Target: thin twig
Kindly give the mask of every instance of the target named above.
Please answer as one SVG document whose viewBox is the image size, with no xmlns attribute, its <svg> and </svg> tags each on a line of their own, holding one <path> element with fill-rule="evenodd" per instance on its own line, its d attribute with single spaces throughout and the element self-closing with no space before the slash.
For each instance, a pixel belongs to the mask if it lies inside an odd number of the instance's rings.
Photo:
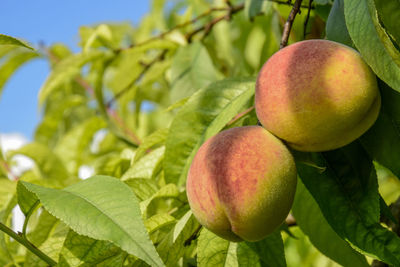
<svg viewBox="0 0 400 267">
<path fill-rule="evenodd" d="M 107 116 L 111 113 L 112 116 L 115 121 L 117 121 L 121 128 L 123 129 L 124 133 L 128 134 L 131 138 L 133 146 L 134 145 L 138 145 L 140 144 L 140 140 L 138 136 L 130 129 L 125 125 L 123 121 L 116 112 L 111 112 L 111 109 L 107 108 L 107 114 L 104 115 Z M 81 86 L 85 89 L 85 90 L 90 96 L 94 96 L 94 90 L 92 86 L 81 76 L 77 76 L 74 80 Z M 46 47 L 43 44 L 41 48 L 45 51 L 48 56 L 54 63 L 57 63 L 61 60 L 55 54 Z"/>
<path fill-rule="evenodd" d="M 244 5 L 243 3 L 235 6 L 230 6 L 227 13 L 214 19 L 208 23 L 197 28 L 190 32 L 185 35 L 186 39 L 189 43 L 191 42 L 193 37 L 198 33 L 204 30 L 204 33 L 203 38 L 207 36 L 215 25 L 219 22 L 223 20 L 230 20 L 233 14 L 234 14 L 244 9 Z"/>
<path fill-rule="evenodd" d="M 298 12 L 299 13 L 300 12 L 300 8 L 301 6 L 302 0 L 296 0 L 296 1 L 293 6 L 292 10 L 291 10 L 286 22 L 285 23 L 281 40 L 280 45 L 280 49 L 281 49 L 286 46 L 287 46 L 288 41 L 290 32 L 295 18 Z"/>
<path fill-rule="evenodd" d="M 117 100 L 128 91 L 130 90 L 130 88 L 138 82 L 140 81 L 140 80 L 150 68 L 152 66 L 156 63 L 163 60 L 168 50 L 165 49 L 156 57 L 150 62 L 146 64 L 143 64 L 144 67 L 136 79 L 135 79 L 130 83 L 123 89 L 114 95 L 114 97 L 107 102 L 106 105 L 107 108 L 110 108 L 115 101 Z"/>
<path fill-rule="evenodd" d="M 255 109 L 255 106 L 253 106 L 249 108 L 240 113 L 239 113 L 230 121 L 225 125 L 229 126 L 236 122 L 248 114 Z"/>
<path fill-rule="evenodd" d="M 57 265 L 57 262 L 56 262 L 51 258 L 45 254 L 29 241 L 19 234 L 15 233 L 12 229 L 8 227 L 4 224 L 0 222 L 0 231 L 4 232 L 22 245 L 26 247 L 26 248 L 37 256 L 51 266 L 53 266 Z"/>
<path fill-rule="evenodd" d="M 309 2 L 307 14 L 304 24 L 303 39 L 307 38 L 306 37 L 307 25 L 309 20 L 312 4 L 313 0 L 309 0 Z"/>
</svg>

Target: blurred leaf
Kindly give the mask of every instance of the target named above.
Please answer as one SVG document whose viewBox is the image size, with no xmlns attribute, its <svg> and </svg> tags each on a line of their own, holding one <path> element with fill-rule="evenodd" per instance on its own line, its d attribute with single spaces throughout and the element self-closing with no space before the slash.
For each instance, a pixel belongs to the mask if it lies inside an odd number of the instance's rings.
<svg viewBox="0 0 400 267">
<path fill-rule="evenodd" d="M 335 0 L 332 8 L 329 15 L 326 25 L 326 35 L 328 40 L 335 41 L 346 45 L 352 47 L 353 43 L 351 39 L 348 31 L 346 25 L 344 13 L 344 0 Z"/>
<path fill-rule="evenodd" d="M 327 256 L 343 266 L 355 267 L 358 266 L 369 266 L 364 256 L 353 250 L 349 244 L 338 236 L 325 219 L 319 208 L 318 204 L 307 190 L 302 182 L 298 181 L 297 189 L 293 206 L 292 211 L 297 223 L 301 229 L 308 237 L 315 247 Z"/>
<path fill-rule="evenodd" d="M 30 51 L 26 52 L 18 51 L 20 52 L 15 52 L 10 55 L 5 62 L 0 65 L 0 95 L 4 86 L 8 80 L 15 72 L 15 71 L 25 63 L 39 56 L 39 54 Z M 1 41 L 1 37 L 2 35 L 0 33 L 0 43 Z"/>
<path fill-rule="evenodd" d="M 69 176 L 69 174 L 59 157 L 46 146 L 37 142 L 33 142 L 26 145 L 16 150 L 11 151 L 8 153 L 8 157 L 12 157 L 19 154 L 24 155 L 32 159 L 36 164 L 41 173 L 42 177 L 47 179 L 55 185 L 58 184 L 59 186 L 63 185 L 65 181 Z"/>
<path fill-rule="evenodd" d="M 61 190 L 46 188 L 25 182 L 22 182 L 29 190 L 35 193 L 43 205 L 50 213 L 59 218 L 80 235 L 84 235 L 95 239 L 109 241 L 113 242 L 124 250 L 146 261 L 148 264 L 156 266 L 164 266 L 153 246 L 149 239 L 148 234 L 141 219 L 139 205 L 137 199 L 128 186 L 117 179 L 105 176 L 95 176 Z M 92 220 L 96 221 L 95 225 Z"/>
<path fill-rule="evenodd" d="M 244 13 L 247 19 L 252 21 L 254 17 L 260 14 L 261 13 L 266 13 L 267 11 L 273 7 L 272 2 L 268 1 L 258 0 L 245 0 L 244 5 Z"/>
<path fill-rule="evenodd" d="M 51 109 L 51 111 L 45 114 L 42 120 L 36 128 L 35 135 L 35 140 L 41 143 L 46 144 L 51 144 L 52 138 L 56 135 L 57 131 L 62 123 L 65 115 L 68 111 L 73 109 L 78 106 L 85 104 L 87 103 L 84 97 L 79 95 L 72 95 L 65 98 L 63 102 L 58 105 L 55 109 Z"/>
<path fill-rule="evenodd" d="M 123 258 L 121 258 L 119 265 L 108 265 L 111 257 L 112 261 L 114 258 L 119 256 L 122 252 L 118 247 L 107 241 L 101 241 L 97 240 L 84 236 L 78 234 L 70 230 L 67 235 L 60 253 L 58 262 L 58 266 L 62 267 L 77 266 L 85 267 L 94 266 L 122 266 Z M 112 264 L 118 264 L 113 261 Z"/>
<path fill-rule="evenodd" d="M 83 52 L 87 52 L 97 43 L 107 45 L 108 43 L 109 45 L 112 38 L 112 34 L 111 30 L 109 26 L 105 24 L 99 24 L 101 25 L 97 26 L 93 33 L 90 36 L 86 42 L 83 48 Z M 109 46 L 112 47 L 112 45 Z"/>
<path fill-rule="evenodd" d="M 165 147 L 163 146 L 154 150 L 147 154 L 137 161 L 133 163 L 133 164 L 124 174 L 120 179 L 124 181 L 128 179 L 135 178 L 147 178 L 149 179 L 155 176 L 155 175 L 161 166 L 164 155 Z"/>
<path fill-rule="evenodd" d="M 187 46 L 180 47 L 174 56 L 171 68 L 171 101 L 176 102 L 183 98 L 191 95 L 199 89 L 217 80 L 217 72 L 208 53 L 206 48 L 200 42 L 195 42 Z"/>
<path fill-rule="evenodd" d="M 400 17 L 400 12 L 398 12 L 400 9 L 400 2 L 397 0 L 374 0 L 375 4 L 378 14 L 379 17 L 382 21 L 386 30 L 390 33 L 397 42 L 397 44 L 400 44 L 400 30 L 398 26 L 399 25 Z"/>
<path fill-rule="evenodd" d="M 77 76 L 81 73 L 81 67 L 90 62 L 96 60 L 100 58 L 106 58 L 111 55 L 99 50 L 92 50 L 85 53 L 80 53 L 71 55 L 62 60 L 56 65 L 54 69 L 50 74 L 45 83 L 40 90 L 39 95 L 39 104 L 42 104 L 53 91 L 65 82 Z"/>
<path fill-rule="evenodd" d="M 136 151 L 135 156 L 132 162 L 136 162 L 146 153 L 153 147 L 157 145 L 163 144 L 165 142 L 167 134 L 168 134 L 168 128 L 162 128 L 164 129 L 159 129 L 154 132 L 150 135 L 145 138 L 140 145 Z"/>
<path fill-rule="evenodd" d="M 17 184 L 17 182 L 6 179 L 0 179 L 0 211 L 3 211 L 7 206 L 9 202 L 13 199 L 16 192 Z M 0 220 L 1 223 L 3 221 L 1 220 Z"/>
<path fill-rule="evenodd" d="M 377 161 L 382 165 L 391 170 L 396 176 L 400 178 L 400 134 L 399 130 L 400 124 L 400 107 L 398 103 L 400 103 L 400 94 L 392 89 L 382 82 L 379 83 L 381 93 L 382 105 L 378 118 L 374 125 L 363 135 L 361 136 L 360 140 L 364 147 L 372 158 Z"/>
<path fill-rule="evenodd" d="M 55 148 L 55 152 L 62 160 L 66 166 L 68 170 L 72 173 L 76 173 L 78 168 L 82 164 L 85 155 L 87 155 L 90 145 L 95 133 L 99 130 L 107 126 L 106 122 L 100 117 L 91 117 L 85 121 L 75 127 L 63 136 L 61 140 L 58 143 Z"/>
<path fill-rule="evenodd" d="M 387 48 L 381 40 L 374 23 L 376 15 L 370 9 L 372 0 L 364 1 L 366 0 L 344 0 L 344 10 L 347 28 L 354 43 L 364 59 L 377 75 L 391 87 L 396 90 L 400 91 L 400 70 L 399 66 L 395 62 L 387 50 Z"/>
<path fill-rule="evenodd" d="M 229 79 L 216 82 L 194 94 L 179 111 L 172 123 L 167 138 L 165 156 L 163 164 L 166 181 L 180 185 L 184 184 L 186 180 L 186 175 L 192 160 L 197 150 L 203 142 L 220 131 L 234 116 L 242 110 L 244 106 L 254 94 L 254 79 Z"/>
<path fill-rule="evenodd" d="M 374 169 L 369 158 L 357 142 L 343 148 L 321 154 L 313 154 L 314 161 L 319 166 L 327 166 L 327 170 L 321 174 L 317 169 L 307 165 L 298 164 L 297 168 L 301 179 L 318 204 L 325 218 L 332 228 L 341 238 L 346 240 L 354 247 L 361 251 L 390 264 L 400 264 L 400 254 L 398 254 L 400 247 L 400 238 L 390 231 L 380 225 L 379 198 L 376 176 Z"/>
<path fill-rule="evenodd" d="M 29 49 L 34 50 L 33 48 L 24 42 L 17 39 L 13 37 L 2 34 L 0 34 L 0 45 L 14 45 L 24 47 Z"/>
</svg>

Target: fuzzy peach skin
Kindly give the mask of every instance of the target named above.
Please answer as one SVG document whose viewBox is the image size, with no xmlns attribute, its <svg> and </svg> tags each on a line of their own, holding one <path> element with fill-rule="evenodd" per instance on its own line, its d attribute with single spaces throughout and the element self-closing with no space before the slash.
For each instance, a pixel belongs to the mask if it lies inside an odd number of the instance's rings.
<svg viewBox="0 0 400 267">
<path fill-rule="evenodd" d="M 291 154 L 282 142 L 260 126 L 247 126 L 234 128 L 221 132 L 204 143 L 195 155 L 188 174 L 186 187 L 189 204 L 194 215 L 202 225 L 219 236 L 232 241 L 256 241 L 260 240 L 273 231 L 284 221 L 290 210 L 293 202 L 297 180 L 297 174 L 294 161 Z"/>
<path fill-rule="evenodd" d="M 286 141 L 288 145 L 297 150 L 304 151 L 323 151 L 335 149 L 348 144 L 362 135 L 365 131 L 371 127 L 377 118 L 380 108 L 381 100 L 375 75 L 363 60 L 358 52 L 351 48 L 338 43 L 326 40 L 308 40 L 293 44 L 275 53 L 264 65 L 259 73 L 256 84 L 255 105 L 257 116 L 263 126 L 276 136 Z"/>
</svg>

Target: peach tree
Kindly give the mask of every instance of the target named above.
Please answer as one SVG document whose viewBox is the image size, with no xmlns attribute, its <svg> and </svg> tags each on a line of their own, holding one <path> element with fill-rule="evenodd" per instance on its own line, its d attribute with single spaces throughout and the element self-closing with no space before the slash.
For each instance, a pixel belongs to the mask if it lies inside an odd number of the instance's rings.
<svg viewBox="0 0 400 267">
<path fill-rule="evenodd" d="M 128 24 L 102 24 L 80 27 L 79 32 L 81 52 L 75 53 L 61 43 L 35 46 L 7 35 L 0 35 L 0 90 L 18 68 L 31 60 L 46 60 L 52 68 L 37 97 L 43 114 L 31 142 L 19 149 L 0 154 L 0 266 L 300 266 L 331 266 L 335 263 L 345 266 L 400 266 L 400 69 L 400 2 L 395 0 L 182 0 L 178 1 L 152 0 L 150 13 L 136 26 Z M 244 234 L 257 242 L 235 242 L 222 238 L 202 225 L 193 214 L 186 191 L 186 182 L 193 159 L 201 146 L 219 133 L 234 128 L 260 124 L 255 108 L 256 78 L 265 62 L 282 48 L 307 39 L 326 39 L 354 48 L 376 77 L 381 101 L 379 115 L 370 128 L 361 134 L 345 121 L 334 121 L 336 115 L 328 105 L 318 107 L 315 120 L 322 119 L 321 125 L 346 125 L 348 131 L 357 131 L 356 139 L 346 144 L 347 133 L 311 132 L 316 139 L 330 139 L 347 145 L 325 151 L 309 152 L 290 149 L 297 171 L 297 186 L 289 216 L 271 233 L 264 228 L 263 216 L 254 216 Z M 257 166 L 262 169 L 270 163 L 268 158 L 258 161 L 267 146 L 253 144 L 255 157 L 246 156 L 249 163 L 240 167 Z M 26 156 L 34 163 L 33 167 L 17 175 L 12 171 L 16 156 Z M 341 87 L 352 77 L 334 69 L 329 72 L 337 84 L 329 84 L 329 88 Z M 297 73 L 310 70 L 298 67 L 296 57 L 304 52 L 300 46 L 284 67 Z M 22 231 L 12 229 L 17 205 L 25 216 Z M 264 200 L 245 200 L 235 202 L 245 212 Z M 286 216 L 287 204 L 277 201 L 273 208 Z M 241 181 L 237 196 L 252 197 L 244 192 L 247 181 Z M 80 174 L 83 169 L 89 169 L 92 175 L 84 180 Z M 224 158 L 222 150 L 221 155 L 202 155 L 203 159 Z M 196 176 L 202 176 L 203 163 L 196 167 Z M 246 143 L 256 142 L 260 137 L 249 136 Z M 280 118 L 271 126 L 280 128 Z M 276 76 L 273 69 L 266 82 Z M 261 106 L 267 106 L 278 103 L 268 101 Z M 325 109 L 334 115 L 322 116 Z M 267 115 L 280 116 L 269 110 Z"/>
</svg>

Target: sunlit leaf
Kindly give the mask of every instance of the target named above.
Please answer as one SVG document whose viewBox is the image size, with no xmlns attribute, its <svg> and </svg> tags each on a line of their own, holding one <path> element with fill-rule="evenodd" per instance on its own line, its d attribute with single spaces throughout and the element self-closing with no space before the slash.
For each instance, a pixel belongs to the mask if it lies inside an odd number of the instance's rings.
<svg viewBox="0 0 400 267">
<path fill-rule="evenodd" d="M 14 45 L 24 47 L 29 49 L 34 50 L 33 48 L 24 42 L 18 39 L 7 35 L 1 34 L 0 35 L 0 45 Z"/>
<path fill-rule="evenodd" d="M 146 261 L 148 264 L 156 266 L 164 266 L 153 246 L 149 238 L 140 215 L 139 205 L 137 199 L 128 186 L 117 179 L 105 176 L 95 176 L 61 190 L 52 189 L 39 186 L 25 182 L 22 182 L 27 189 L 35 193 L 45 208 L 52 214 L 64 222 L 73 230 L 79 234 L 100 240 L 110 241 L 120 247 L 124 250 Z"/>
</svg>

